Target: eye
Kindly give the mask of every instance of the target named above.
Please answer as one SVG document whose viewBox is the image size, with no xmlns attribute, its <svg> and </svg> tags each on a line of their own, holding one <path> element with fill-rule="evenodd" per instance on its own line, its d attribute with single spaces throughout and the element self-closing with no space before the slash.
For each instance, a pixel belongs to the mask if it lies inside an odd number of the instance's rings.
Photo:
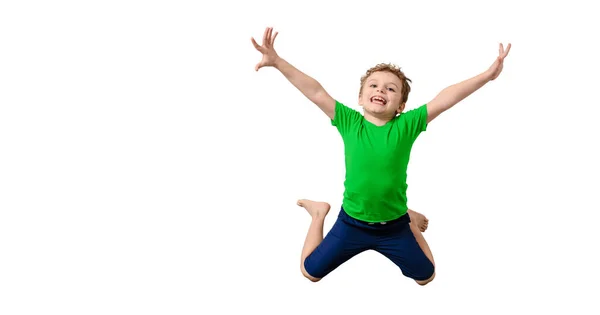
<svg viewBox="0 0 600 315">
<path fill-rule="evenodd" d="M 376 84 L 371 84 L 370 87 L 374 88 L 375 86 L 376 88 Z"/>
<path fill-rule="evenodd" d="M 396 91 L 392 88 L 389 88 L 387 89 L 393 92 L 394 92 Z"/>
</svg>

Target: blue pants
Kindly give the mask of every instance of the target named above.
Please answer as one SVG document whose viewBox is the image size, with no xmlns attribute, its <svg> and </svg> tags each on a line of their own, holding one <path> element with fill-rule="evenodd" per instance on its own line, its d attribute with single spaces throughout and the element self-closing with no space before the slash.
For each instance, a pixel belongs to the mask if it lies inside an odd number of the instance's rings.
<svg viewBox="0 0 600 315">
<path fill-rule="evenodd" d="M 427 280 L 434 274 L 434 267 L 432 263 L 420 248 L 409 226 L 410 220 L 408 213 L 395 220 L 382 223 L 369 223 L 352 218 L 342 208 L 334 225 L 317 248 L 305 259 L 304 266 L 308 274 L 316 278 L 323 278 L 342 264 L 354 256 L 366 250 L 374 250 L 382 254 L 398 266 L 404 275 L 415 280 Z"/>
</svg>

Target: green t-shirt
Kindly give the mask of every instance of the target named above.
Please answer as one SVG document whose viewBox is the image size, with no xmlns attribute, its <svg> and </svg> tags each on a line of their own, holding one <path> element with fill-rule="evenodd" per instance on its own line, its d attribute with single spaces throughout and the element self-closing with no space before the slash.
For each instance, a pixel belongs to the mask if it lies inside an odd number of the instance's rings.
<svg viewBox="0 0 600 315">
<path fill-rule="evenodd" d="M 350 216 L 363 221 L 372 222 L 379 222 L 388 221 L 398 218 L 407 212 L 407 169 L 412 145 L 420 133 L 426 130 L 427 124 L 427 110 L 426 105 L 404 112 L 382 126 L 377 126 L 366 120 L 361 113 L 336 101 L 335 116 L 331 122 L 338 130 L 344 142 L 346 174 L 344 184 L 345 189 L 342 206 Z"/>
</svg>

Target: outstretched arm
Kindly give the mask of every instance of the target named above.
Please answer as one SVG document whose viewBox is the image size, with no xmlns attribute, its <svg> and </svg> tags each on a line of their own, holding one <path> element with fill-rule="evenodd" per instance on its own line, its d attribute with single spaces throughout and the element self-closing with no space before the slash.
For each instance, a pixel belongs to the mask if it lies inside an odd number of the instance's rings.
<svg viewBox="0 0 600 315">
<path fill-rule="evenodd" d="M 467 97 L 490 81 L 496 79 L 502 71 L 504 58 L 506 57 L 510 50 L 512 44 L 509 43 L 505 51 L 502 44 L 500 44 L 499 55 L 489 69 L 482 73 L 476 76 L 456 84 L 450 86 L 444 89 L 432 100 L 427 105 L 428 117 L 427 122 L 430 122 L 439 115 Z"/>
<path fill-rule="evenodd" d="M 256 65 L 255 70 L 257 71 L 261 68 L 267 66 L 271 66 L 277 69 L 304 95 L 311 101 L 317 105 L 330 119 L 334 119 L 335 109 L 335 101 L 321 85 L 318 81 L 300 71 L 284 59 L 278 56 L 273 46 L 276 37 L 278 32 L 272 35 L 273 28 L 269 27 L 265 31 L 263 39 L 263 46 L 257 44 L 253 37 L 251 40 L 254 46 L 257 50 L 263 54 L 262 60 Z"/>
</svg>

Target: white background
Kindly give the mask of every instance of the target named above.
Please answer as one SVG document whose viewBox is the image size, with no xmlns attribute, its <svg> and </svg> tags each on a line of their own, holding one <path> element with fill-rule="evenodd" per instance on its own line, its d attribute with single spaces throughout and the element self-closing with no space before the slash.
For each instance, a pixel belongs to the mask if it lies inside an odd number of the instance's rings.
<svg viewBox="0 0 600 315">
<path fill-rule="evenodd" d="M 598 314 L 599 271 L 598 185 L 598 74 L 597 15 L 580 0 L 556 4 L 509 1 L 387 1 L 334 3 L 330 1 L 3 1 L 0 7 L 0 314 L 384 314 L 539 314 L 553 310 L 563 314 Z M 343 191 L 343 148 L 340 136 L 324 115 L 273 68 L 254 70 L 261 57 L 249 41 L 253 35 L 260 44 L 266 26 L 280 32 L 274 45 L 281 56 L 316 79 L 337 99 L 356 109 L 360 75 L 378 62 L 394 62 L 413 80 L 407 110 L 426 103 L 445 87 L 486 71 L 498 54 L 498 43 L 513 43 L 502 75 L 441 116 L 416 141 L 409 166 L 409 207 L 426 214 L 431 221 L 425 236 L 434 252 L 438 277 L 426 287 L 419 287 L 382 256 L 371 251 L 357 256 L 315 285 L 302 277 L 299 267 L 300 250 L 311 218 L 294 203 L 299 197 L 327 201 L 333 206 L 324 228 L 327 232 L 338 214 Z"/>
</svg>

